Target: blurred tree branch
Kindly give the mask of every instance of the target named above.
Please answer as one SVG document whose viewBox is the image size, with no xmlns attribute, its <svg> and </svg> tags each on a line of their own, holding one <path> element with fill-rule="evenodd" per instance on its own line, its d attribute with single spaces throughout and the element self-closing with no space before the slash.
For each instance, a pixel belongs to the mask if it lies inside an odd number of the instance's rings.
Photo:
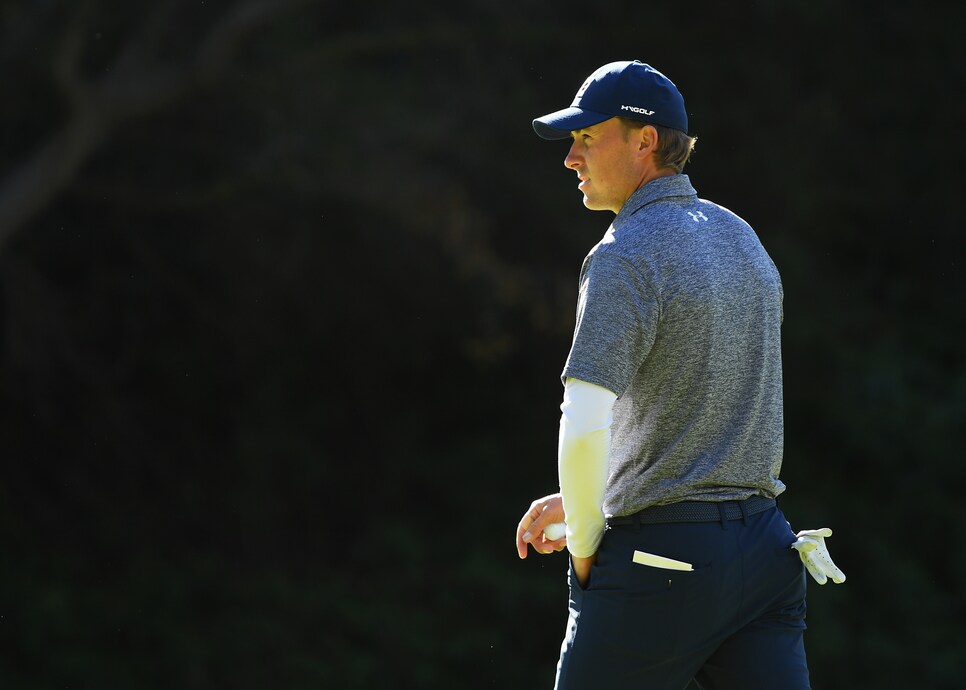
<svg viewBox="0 0 966 690">
<path fill-rule="evenodd" d="M 0 252 L 14 235 L 67 186 L 87 159 L 102 143 L 114 128 L 133 118 L 160 109 L 216 82 L 223 74 L 244 44 L 257 30 L 281 13 L 316 0 L 249 0 L 239 2 L 223 14 L 203 36 L 189 58 L 181 63 L 160 57 L 162 39 L 173 27 L 173 16 L 181 1 L 164 3 L 146 18 L 134 36 L 122 47 L 112 68 L 97 80 L 85 79 L 80 67 L 84 52 L 84 35 L 88 28 L 87 12 L 83 9 L 76 14 L 54 59 L 52 75 L 70 105 L 67 121 L 34 151 L 24 162 L 7 174 L 0 185 Z"/>
</svg>

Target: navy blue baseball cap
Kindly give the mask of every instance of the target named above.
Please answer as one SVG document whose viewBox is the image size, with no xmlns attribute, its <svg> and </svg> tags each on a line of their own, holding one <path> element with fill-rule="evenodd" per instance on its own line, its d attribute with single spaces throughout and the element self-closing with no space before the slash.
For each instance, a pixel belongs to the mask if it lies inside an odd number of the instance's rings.
<svg viewBox="0 0 966 690">
<path fill-rule="evenodd" d="M 688 120 L 683 97 L 674 84 L 663 74 L 647 64 L 636 60 L 613 62 L 602 66 L 589 76 L 578 91 L 571 106 L 533 120 L 533 128 L 540 137 L 550 140 L 568 138 L 571 132 L 582 129 L 615 117 L 624 117 L 688 132 Z"/>
</svg>

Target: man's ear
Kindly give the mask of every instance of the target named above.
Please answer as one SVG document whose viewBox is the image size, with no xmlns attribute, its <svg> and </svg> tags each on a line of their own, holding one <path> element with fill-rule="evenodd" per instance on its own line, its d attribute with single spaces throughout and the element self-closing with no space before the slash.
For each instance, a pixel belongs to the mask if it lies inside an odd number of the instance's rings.
<svg viewBox="0 0 966 690">
<path fill-rule="evenodd" d="M 646 125 L 638 130 L 639 137 L 638 142 L 639 148 L 639 152 L 644 155 L 648 155 L 657 151 L 659 142 L 659 136 L 655 127 L 651 125 Z"/>
</svg>

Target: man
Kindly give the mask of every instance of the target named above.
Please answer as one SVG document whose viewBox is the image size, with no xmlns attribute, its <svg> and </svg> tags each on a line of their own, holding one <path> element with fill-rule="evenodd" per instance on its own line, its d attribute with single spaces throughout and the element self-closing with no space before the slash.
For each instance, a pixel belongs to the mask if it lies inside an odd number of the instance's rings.
<svg viewBox="0 0 966 690">
<path fill-rule="evenodd" d="M 571 106 L 532 121 L 536 133 L 544 139 L 573 138 L 564 166 L 576 172 L 586 208 L 615 212 L 615 220 L 582 264 L 574 341 L 563 372 L 564 391 L 558 453 L 560 493 L 535 500 L 517 527 L 519 557 L 526 558 L 528 543 L 541 554 L 567 548 L 570 553 L 570 617 L 557 668 L 556 689 L 683 690 L 693 678 L 703 689 L 796 690 L 810 687 L 804 649 L 805 585 L 802 562 L 810 548 L 837 582 L 845 578 L 828 558 L 821 540 L 829 531 L 803 533 L 798 540 L 774 502 L 785 488 L 780 479 L 783 437 L 780 335 L 783 296 L 779 274 L 750 226 L 732 212 L 698 197 L 683 170 L 694 148 L 682 95 L 669 79 L 647 64 L 635 61 L 604 64 L 584 82 Z M 565 520 L 566 535 L 556 539 L 544 530 Z"/>
</svg>

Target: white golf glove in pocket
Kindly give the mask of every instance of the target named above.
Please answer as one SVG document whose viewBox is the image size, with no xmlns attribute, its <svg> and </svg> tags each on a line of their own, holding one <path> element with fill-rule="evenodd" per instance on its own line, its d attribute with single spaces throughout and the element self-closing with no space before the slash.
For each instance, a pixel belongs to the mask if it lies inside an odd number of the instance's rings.
<svg viewBox="0 0 966 690">
<path fill-rule="evenodd" d="M 816 530 L 804 530 L 797 533 L 797 541 L 792 544 L 790 548 L 796 549 L 807 570 L 819 585 L 824 585 L 830 576 L 834 583 L 841 584 L 846 580 L 845 574 L 835 565 L 830 556 L 824 541 L 826 537 L 832 536 L 832 531 L 829 527 Z"/>
</svg>

